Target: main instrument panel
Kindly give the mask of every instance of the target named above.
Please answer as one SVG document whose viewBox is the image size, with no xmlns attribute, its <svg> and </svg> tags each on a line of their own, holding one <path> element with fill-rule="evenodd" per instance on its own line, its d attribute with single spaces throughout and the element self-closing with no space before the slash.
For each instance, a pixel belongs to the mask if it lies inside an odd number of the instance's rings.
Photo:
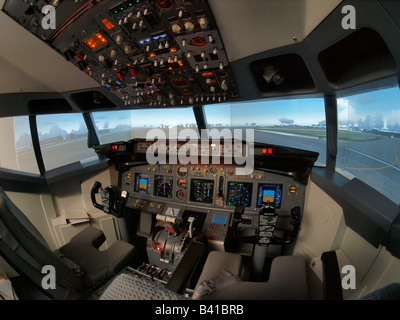
<svg viewBox="0 0 400 320">
<path fill-rule="evenodd" d="M 259 208 L 269 204 L 279 211 L 289 210 L 295 206 L 303 206 L 304 194 L 304 186 L 296 182 L 292 178 L 255 169 L 250 175 L 235 175 L 235 165 L 217 165 L 209 164 L 205 165 L 197 164 L 181 165 L 157 164 L 155 165 L 143 165 L 135 166 L 122 173 L 121 187 L 130 194 L 128 206 L 155 213 L 161 213 L 166 205 L 189 206 L 220 209 L 233 211 L 236 205 L 243 205 L 246 212 L 258 213 Z"/>
<path fill-rule="evenodd" d="M 14 0 L 4 3 L 3 11 L 32 33 L 47 43 L 73 64 L 121 99 L 126 106 L 133 107 L 170 106 L 201 104 L 220 102 L 238 97 L 237 85 L 227 57 L 221 37 L 207 1 L 203 0 L 134 0 L 130 1 L 112 0 L 71 1 L 67 0 L 44 1 L 46 0 L 32 1 Z M 45 24 L 55 18 L 57 23 L 53 29 Z"/>
</svg>

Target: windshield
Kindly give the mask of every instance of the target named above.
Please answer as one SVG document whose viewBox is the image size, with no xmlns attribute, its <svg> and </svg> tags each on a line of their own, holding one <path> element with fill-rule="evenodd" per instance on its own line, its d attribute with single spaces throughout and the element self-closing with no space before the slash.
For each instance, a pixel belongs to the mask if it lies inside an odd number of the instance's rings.
<svg viewBox="0 0 400 320">
<path fill-rule="evenodd" d="M 286 100 L 262 101 L 216 105 L 208 105 L 204 107 L 206 119 L 209 129 L 220 129 L 224 128 L 239 129 L 254 129 L 254 140 L 258 142 L 295 148 L 318 152 L 319 156 L 316 164 L 325 166 L 326 144 L 325 107 L 323 98 L 311 98 L 309 99 L 298 99 Z"/>
<path fill-rule="evenodd" d="M 93 113 L 93 118 L 102 144 L 118 141 L 126 141 L 135 138 L 146 138 L 146 136 L 152 134 L 152 129 L 161 129 L 164 133 L 166 138 L 175 138 L 184 129 L 192 129 L 187 131 L 191 132 L 194 137 L 198 138 L 198 131 L 195 116 L 192 108 L 177 108 L 163 109 L 158 109 L 128 110 L 104 112 L 97 112 Z"/>
</svg>

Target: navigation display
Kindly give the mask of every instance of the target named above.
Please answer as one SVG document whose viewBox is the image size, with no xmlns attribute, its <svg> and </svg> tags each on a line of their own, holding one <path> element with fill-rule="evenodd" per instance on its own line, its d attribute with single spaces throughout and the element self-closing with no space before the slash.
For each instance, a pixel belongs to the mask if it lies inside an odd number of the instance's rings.
<svg viewBox="0 0 400 320">
<path fill-rule="evenodd" d="M 146 174 L 140 173 L 136 173 L 135 176 L 135 186 L 134 191 L 137 192 L 141 193 L 150 194 L 151 180 L 150 176 Z"/>
<path fill-rule="evenodd" d="M 234 181 L 230 181 L 229 183 L 228 181 L 228 190 L 227 203 L 225 203 L 229 206 L 243 205 L 246 207 L 250 207 L 251 205 L 252 189 L 253 184 L 251 183 L 239 182 Z"/>
<path fill-rule="evenodd" d="M 214 181 L 212 180 L 198 179 L 192 179 L 191 182 L 190 201 L 192 201 L 204 203 L 212 203 L 213 201 L 214 185 Z"/>
<path fill-rule="evenodd" d="M 259 184 L 258 186 L 257 203 L 257 207 L 261 207 L 268 204 L 278 209 L 281 207 L 282 197 L 282 190 L 283 186 L 280 184 L 274 185 L 276 184 Z"/>
</svg>

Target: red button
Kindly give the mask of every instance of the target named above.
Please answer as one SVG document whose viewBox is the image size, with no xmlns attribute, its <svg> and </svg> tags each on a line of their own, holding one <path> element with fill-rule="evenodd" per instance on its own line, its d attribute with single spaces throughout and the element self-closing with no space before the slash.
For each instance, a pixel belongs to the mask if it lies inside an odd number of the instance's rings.
<svg viewBox="0 0 400 320">
<path fill-rule="evenodd" d="M 131 68 L 130 70 L 131 76 L 136 78 L 138 73 L 136 69 L 135 68 Z"/>
<path fill-rule="evenodd" d="M 125 77 L 125 74 L 121 72 L 118 72 L 117 75 L 120 81 L 123 81 Z"/>
</svg>

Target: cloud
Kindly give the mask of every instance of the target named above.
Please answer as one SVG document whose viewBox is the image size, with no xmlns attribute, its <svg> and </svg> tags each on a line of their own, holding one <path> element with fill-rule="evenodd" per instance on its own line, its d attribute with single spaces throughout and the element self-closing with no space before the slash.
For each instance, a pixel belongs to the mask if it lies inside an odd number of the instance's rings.
<svg viewBox="0 0 400 320">
<path fill-rule="evenodd" d="M 32 144 L 32 140 L 31 135 L 27 133 L 24 133 L 19 136 L 19 140 L 17 142 L 16 140 L 16 145 L 17 149 L 30 147 Z"/>
<path fill-rule="evenodd" d="M 289 119 L 285 117 L 284 117 L 280 119 L 279 118 L 279 122 L 283 124 L 287 124 L 289 125 L 294 123 L 294 120 L 293 119 Z"/>
<path fill-rule="evenodd" d="M 359 118 L 356 113 L 355 109 L 351 106 L 348 99 L 344 98 L 341 98 L 337 100 L 338 115 L 338 120 L 339 124 L 351 125 L 358 122 Z"/>
<path fill-rule="evenodd" d="M 379 130 L 383 129 L 384 125 L 383 114 L 379 111 L 378 110 L 374 116 L 368 115 L 367 114 L 364 120 L 360 119 L 358 122 L 358 127 L 362 129 L 368 130 L 375 129 Z"/>
<path fill-rule="evenodd" d="M 392 110 L 391 113 L 390 117 L 387 122 L 387 127 L 390 131 L 399 132 L 400 132 L 400 109 L 396 109 L 398 110 Z"/>
<path fill-rule="evenodd" d="M 85 134 L 87 133 L 87 129 L 86 125 L 82 122 L 81 121 L 79 129 L 77 130 L 74 129 L 70 131 L 70 134 L 74 134 L 79 135 Z"/>
<path fill-rule="evenodd" d="M 358 103 L 366 105 L 366 104 L 370 104 L 376 101 L 376 99 L 373 95 L 369 94 L 363 94 L 358 96 L 357 95 L 356 102 Z"/>
</svg>

